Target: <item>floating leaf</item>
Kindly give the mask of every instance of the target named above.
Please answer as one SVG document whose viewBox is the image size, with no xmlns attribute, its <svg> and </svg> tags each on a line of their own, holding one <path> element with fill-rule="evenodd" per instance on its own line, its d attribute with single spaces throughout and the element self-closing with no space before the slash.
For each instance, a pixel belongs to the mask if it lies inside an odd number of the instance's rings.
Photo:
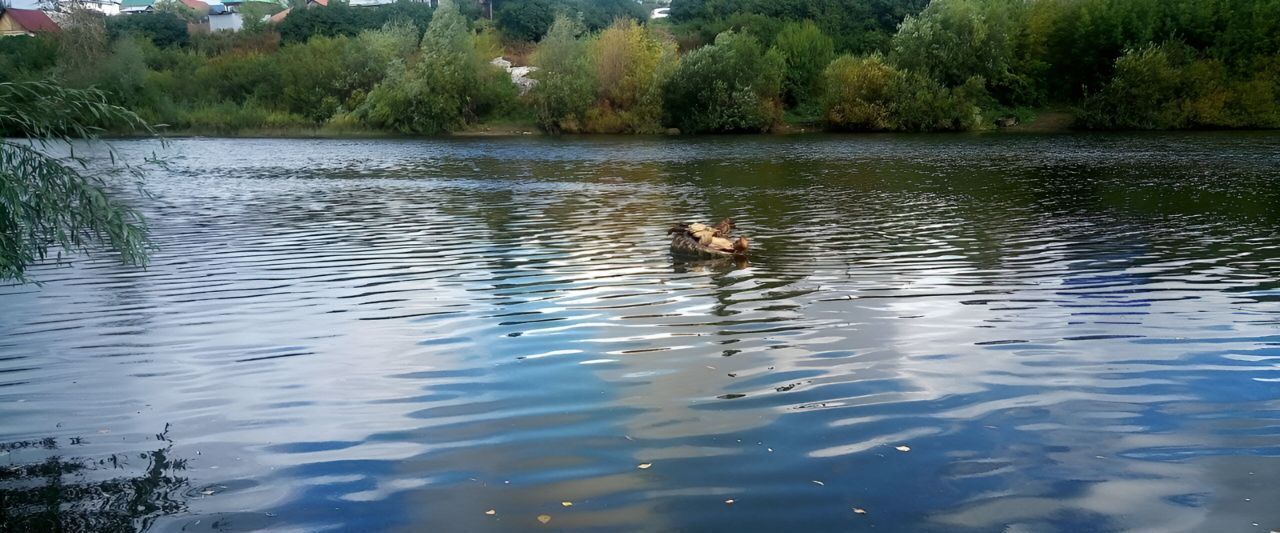
<svg viewBox="0 0 1280 533">
<path fill-rule="evenodd" d="M 491 509 L 484 512 L 486 513 L 483 514 L 491 516 L 496 515 L 496 511 L 495 509 Z"/>
<path fill-rule="evenodd" d="M 895 447 L 896 450 L 900 452 L 908 452 L 912 449 L 908 446 L 904 445 L 900 445 Z"/>
<path fill-rule="evenodd" d="M 855 514 L 865 515 L 868 514 L 866 510 L 861 508 L 855 507 L 852 509 Z"/>
<path fill-rule="evenodd" d="M 545 524 L 549 523 L 551 520 L 551 516 L 549 515 L 544 514 L 538 516 L 537 519 L 540 523 Z"/>
<path fill-rule="evenodd" d="M 561 504 L 564 507 L 569 507 L 573 506 L 573 503 L 570 501 L 562 501 Z"/>
<path fill-rule="evenodd" d="M 642 463 L 638 465 L 637 464 L 637 468 L 642 469 L 648 469 L 653 465 L 650 463 Z"/>
</svg>

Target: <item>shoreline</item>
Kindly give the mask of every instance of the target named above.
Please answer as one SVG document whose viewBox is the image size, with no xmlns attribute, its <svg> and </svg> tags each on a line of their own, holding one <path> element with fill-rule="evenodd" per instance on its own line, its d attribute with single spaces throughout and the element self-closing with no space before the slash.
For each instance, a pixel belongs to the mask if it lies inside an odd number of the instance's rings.
<svg viewBox="0 0 1280 533">
<path fill-rule="evenodd" d="M 626 133 L 573 133 L 549 134 L 540 130 L 531 122 L 496 122 L 474 124 L 463 130 L 439 135 L 416 135 L 377 130 L 353 129 L 293 128 L 246 129 L 231 132 L 205 129 L 159 130 L 157 136 L 174 139 L 191 138 L 291 139 L 433 139 L 511 137 L 644 137 L 715 137 L 735 134 L 697 134 L 669 133 L 638 134 Z M 836 136 L 897 134 L 904 135 L 919 135 L 1008 134 L 1017 135 L 1040 134 L 1135 133 L 1251 131 L 1262 132 L 1280 130 L 1260 128 L 1220 129 L 1111 130 L 1090 130 L 1073 128 L 1075 117 L 1066 111 L 1046 111 L 1038 112 L 1033 120 L 1009 126 L 972 131 L 940 132 L 832 131 L 810 122 L 800 123 L 784 122 L 771 131 L 758 133 L 741 133 L 736 135 L 765 136 L 825 135 Z M 120 139 L 147 137 L 134 135 L 111 136 Z"/>
</svg>

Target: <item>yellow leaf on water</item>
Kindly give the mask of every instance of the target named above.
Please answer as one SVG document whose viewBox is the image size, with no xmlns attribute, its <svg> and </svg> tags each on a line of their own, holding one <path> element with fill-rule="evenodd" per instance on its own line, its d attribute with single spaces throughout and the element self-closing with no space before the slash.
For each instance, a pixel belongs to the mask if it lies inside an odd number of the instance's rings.
<svg viewBox="0 0 1280 533">
<path fill-rule="evenodd" d="M 486 513 L 483 514 L 491 516 L 496 515 L 496 511 L 495 509 L 491 509 L 484 512 Z"/>
<path fill-rule="evenodd" d="M 540 523 L 545 524 L 546 524 L 551 521 L 551 516 L 549 515 L 544 514 L 538 516 L 537 519 Z"/>
<path fill-rule="evenodd" d="M 895 447 L 896 450 L 902 452 L 908 452 L 912 449 L 908 446 L 904 445 L 900 445 Z"/>
<path fill-rule="evenodd" d="M 642 469 L 647 469 L 651 467 L 653 465 L 650 463 L 642 463 L 637 466 L 637 468 Z"/>
<path fill-rule="evenodd" d="M 562 501 L 561 504 L 564 507 L 569 507 L 573 506 L 573 503 L 570 501 Z"/>
<path fill-rule="evenodd" d="M 865 515 L 868 512 L 864 509 L 855 507 L 852 509 L 855 514 Z"/>
</svg>

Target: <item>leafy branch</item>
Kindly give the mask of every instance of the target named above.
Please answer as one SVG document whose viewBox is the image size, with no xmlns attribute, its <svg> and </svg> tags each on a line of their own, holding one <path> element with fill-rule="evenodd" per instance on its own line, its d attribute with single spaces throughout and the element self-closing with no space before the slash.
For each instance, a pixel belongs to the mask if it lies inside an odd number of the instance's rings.
<svg viewBox="0 0 1280 533">
<path fill-rule="evenodd" d="M 140 131 L 153 134 L 153 129 L 140 117 L 131 111 L 109 103 L 104 93 L 95 89 L 72 89 L 47 81 L 0 83 L 0 134 L 13 135 L 23 140 L 0 140 L 0 280 L 28 281 L 25 271 L 30 265 L 48 259 L 54 249 L 57 261 L 62 261 L 62 252 L 88 252 L 104 244 L 118 253 L 125 264 L 145 265 L 149 244 L 146 223 L 141 213 L 109 195 L 102 177 L 88 172 L 88 162 L 75 154 L 75 141 L 101 142 L 99 137 L 106 131 Z M 55 145 L 65 145 L 70 155 L 58 158 L 47 152 Z M 117 158 L 115 150 L 107 144 L 107 152 L 114 167 Z"/>
</svg>

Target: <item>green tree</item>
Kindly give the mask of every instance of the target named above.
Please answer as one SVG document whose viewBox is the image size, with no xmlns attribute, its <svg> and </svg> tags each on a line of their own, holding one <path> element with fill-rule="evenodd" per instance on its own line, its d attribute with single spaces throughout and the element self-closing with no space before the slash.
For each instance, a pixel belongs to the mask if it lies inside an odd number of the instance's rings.
<svg viewBox="0 0 1280 533">
<path fill-rule="evenodd" d="M 893 39 L 890 59 L 897 67 L 930 77 L 949 87 L 957 87 L 979 76 L 992 92 L 1001 96 L 1006 103 L 1021 103 L 1029 98 L 1025 88 L 1026 80 L 1020 77 L 1015 66 L 1018 61 L 1016 39 L 1023 22 L 1026 3 L 1019 0 L 935 0 L 919 15 L 906 17 Z"/>
<path fill-rule="evenodd" d="M 881 56 L 859 57 L 847 55 L 838 58 L 830 64 L 824 73 L 826 87 L 824 93 L 824 120 L 830 129 L 862 131 L 888 131 L 898 129 L 893 107 L 894 87 L 902 73 L 884 61 Z"/>
<path fill-rule="evenodd" d="M 881 56 L 857 57 L 847 55 L 834 60 L 825 72 L 824 121 L 829 129 L 851 131 L 959 131 L 979 128 L 983 124 L 977 104 L 984 91 L 976 77 L 955 89 L 948 89 L 938 82 L 919 73 L 900 70 L 885 61 Z"/>
<path fill-rule="evenodd" d="M 618 19 L 590 43 L 590 54 L 595 82 L 598 88 L 596 105 L 588 112 L 588 131 L 615 133 L 622 132 L 653 133 L 660 131 L 662 115 L 662 87 L 678 61 L 674 43 L 660 38 L 631 19 Z"/>
<path fill-rule="evenodd" d="M 467 21 L 452 0 L 442 0 L 421 42 L 421 59 L 410 65 L 393 65 L 386 77 L 369 95 L 359 114 L 372 125 L 406 133 L 440 134 L 456 130 L 489 111 L 502 107 L 507 100 L 514 99 L 515 88 L 504 72 L 490 65 L 477 48 L 477 39 L 472 34 Z"/>
<path fill-rule="evenodd" d="M 516 0 L 501 4 L 494 16 L 494 22 L 497 27 L 507 39 L 518 41 L 534 42 L 540 39 L 548 32 L 556 17 L 557 7 L 551 0 Z"/>
<path fill-rule="evenodd" d="M 431 20 L 433 13 L 429 3 L 407 0 L 399 0 L 392 4 L 377 6 L 366 6 L 354 7 L 343 1 L 333 0 L 328 6 L 311 8 L 295 7 L 276 28 L 284 42 L 304 42 L 314 36 L 355 36 L 363 31 L 379 29 L 388 22 L 399 21 L 406 21 L 418 28 L 426 28 Z"/>
<path fill-rule="evenodd" d="M 32 81 L 45 77 L 45 73 L 55 67 L 58 61 L 59 42 L 55 35 L 41 34 L 31 38 L 0 38 L 0 82 L 17 81 Z"/>
<path fill-rule="evenodd" d="M 1232 75 L 1226 64 L 1219 60 L 1202 57 L 1190 46 L 1179 44 L 1151 45 L 1129 50 L 1116 61 L 1114 77 L 1100 91 L 1085 100 L 1080 118 L 1081 126 L 1094 129 L 1147 129 L 1280 127 L 1280 91 L 1275 78 L 1264 74 Z"/>
<path fill-rule="evenodd" d="M 84 173 L 86 162 L 77 158 L 58 158 L 46 152 L 58 143 L 71 148 L 73 139 L 95 140 L 104 127 L 150 131 L 148 125 L 131 111 L 108 103 L 105 94 L 96 90 L 69 89 L 49 82 L 0 83 L 0 133 L 17 136 L 25 140 L 0 140 L 0 279 L 25 281 L 27 267 L 49 257 L 51 251 L 61 261 L 63 252 L 89 252 L 104 244 L 119 254 L 122 261 L 129 264 L 144 264 L 147 256 L 147 231 L 142 215 L 107 192 L 107 185 L 101 177 Z"/>
<path fill-rule="evenodd" d="M 715 44 L 698 49 L 684 56 L 667 83 L 664 92 L 664 107 L 669 121 L 685 132 L 727 132 L 766 131 L 776 123 L 780 114 L 778 101 L 782 75 L 781 59 L 775 54 L 768 54 L 754 37 L 727 32 L 717 37 Z"/>
<path fill-rule="evenodd" d="M 815 104 L 822 90 L 823 74 L 825 69 L 834 57 L 834 43 L 811 20 L 799 23 L 788 23 L 779 33 L 774 42 L 774 48 L 782 57 L 784 74 L 782 88 L 784 100 L 787 104 L 794 107 Z"/>
<path fill-rule="evenodd" d="M 189 41 L 187 22 L 172 12 L 151 11 L 107 18 L 107 27 L 108 35 L 113 39 L 118 39 L 122 37 L 142 37 L 161 47 L 186 45 Z"/>
<path fill-rule="evenodd" d="M 536 74 L 537 84 L 530 92 L 539 126 L 544 130 L 553 133 L 564 131 L 574 132 L 582 129 L 587 109 L 592 104 L 595 92 L 585 43 L 577 37 L 581 30 L 578 24 L 566 16 L 562 15 L 557 17 L 538 47 L 533 58 L 533 64 L 539 68 Z"/>
</svg>

